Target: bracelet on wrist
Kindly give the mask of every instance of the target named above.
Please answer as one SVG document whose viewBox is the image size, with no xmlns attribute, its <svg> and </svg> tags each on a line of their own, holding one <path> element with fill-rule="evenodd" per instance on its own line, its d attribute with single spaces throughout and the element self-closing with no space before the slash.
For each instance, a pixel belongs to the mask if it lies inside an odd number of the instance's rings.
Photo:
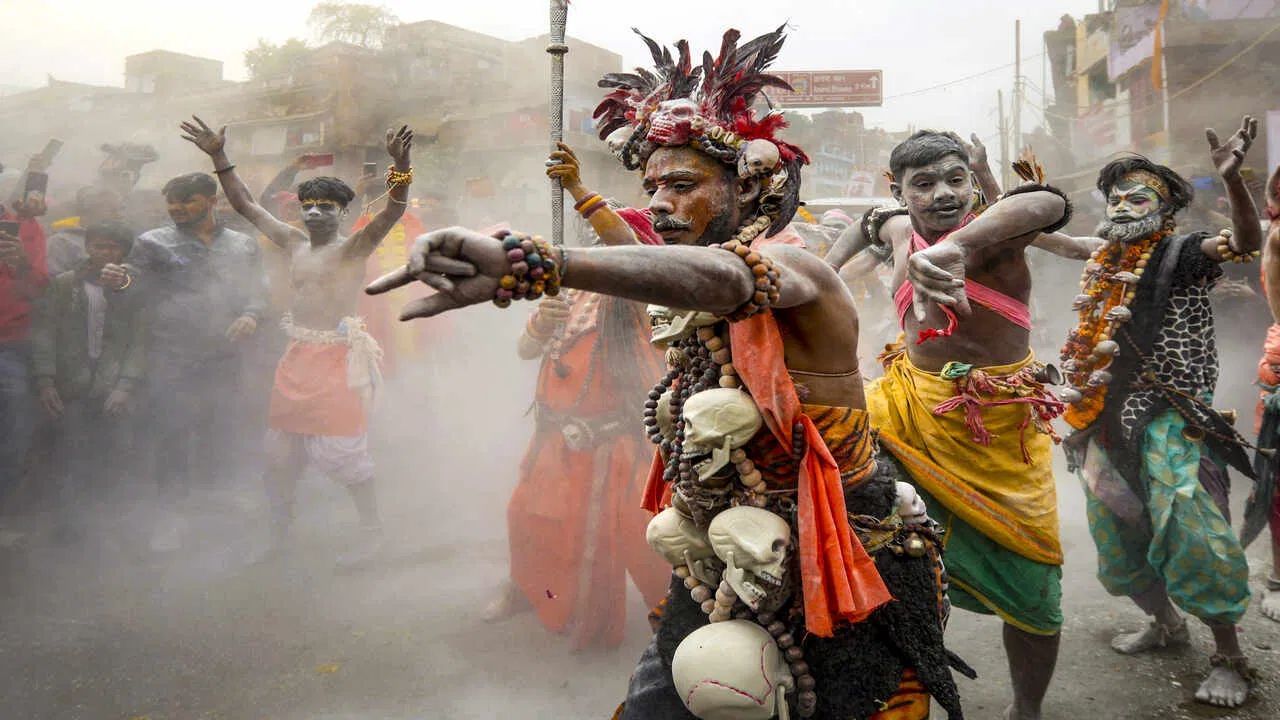
<svg viewBox="0 0 1280 720">
<path fill-rule="evenodd" d="M 1217 252 L 1224 262 L 1246 263 L 1250 263 L 1260 256 L 1260 251 L 1242 252 L 1236 252 L 1231 246 L 1230 242 L 1232 235 L 1232 230 L 1225 228 L 1219 231 L 1217 239 Z"/>
<path fill-rule="evenodd" d="M 513 233 L 504 230 L 494 236 L 499 239 L 510 263 L 507 274 L 501 277 L 492 302 L 499 307 L 508 307 L 513 300 L 536 300 L 545 295 L 554 297 L 559 294 L 561 285 L 560 265 L 555 248 L 540 237 L 519 233 Z"/>
<path fill-rule="evenodd" d="M 228 172 L 236 168 L 236 164 L 231 164 L 223 168 L 215 168 L 213 171 L 215 175 L 220 175 L 223 173 Z"/>
</svg>

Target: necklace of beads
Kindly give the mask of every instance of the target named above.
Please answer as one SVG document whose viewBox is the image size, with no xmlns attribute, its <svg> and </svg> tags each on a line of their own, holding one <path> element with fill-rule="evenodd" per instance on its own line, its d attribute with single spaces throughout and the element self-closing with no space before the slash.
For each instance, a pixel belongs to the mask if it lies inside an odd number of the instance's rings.
<svg viewBox="0 0 1280 720">
<path fill-rule="evenodd" d="M 1070 405 L 1064 417 L 1074 428 L 1081 429 L 1091 424 L 1103 410 L 1108 386 L 1113 378 L 1107 369 L 1120 349 L 1114 338 L 1117 328 L 1133 319 L 1129 306 L 1136 295 L 1138 282 L 1145 272 L 1154 248 L 1169 232 L 1161 229 L 1138 243 L 1110 242 L 1092 253 L 1085 267 L 1081 282 L 1081 292 L 1073 301 L 1073 308 L 1079 315 L 1078 325 L 1068 336 L 1061 353 L 1062 368 L 1071 386 L 1062 396 Z"/>
</svg>

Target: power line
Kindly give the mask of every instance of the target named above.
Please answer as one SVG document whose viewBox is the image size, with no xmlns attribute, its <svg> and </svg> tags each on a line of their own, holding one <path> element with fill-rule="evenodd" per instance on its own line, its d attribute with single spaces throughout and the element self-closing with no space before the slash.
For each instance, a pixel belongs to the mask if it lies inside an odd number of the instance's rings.
<svg viewBox="0 0 1280 720">
<path fill-rule="evenodd" d="M 927 87 L 887 96 L 882 100 L 886 101 L 921 94 L 948 87 L 1011 68 L 1018 63 L 1010 62 L 1003 65 L 995 67 L 970 75 L 935 85 Z M 1031 60 L 1040 57 L 1045 53 L 1038 53 L 1034 55 L 1024 57 L 1023 60 Z"/>
</svg>

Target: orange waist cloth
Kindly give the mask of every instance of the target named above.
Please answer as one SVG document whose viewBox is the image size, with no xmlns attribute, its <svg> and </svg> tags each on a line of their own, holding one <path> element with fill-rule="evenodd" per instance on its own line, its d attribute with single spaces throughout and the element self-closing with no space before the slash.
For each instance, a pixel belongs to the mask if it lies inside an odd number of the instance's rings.
<svg viewBox="0 0 1280 720">
<path fill-rule="evenodd" d="M 271 396 L 268 423 L 270 428 L 296 434 L 353 437 L 366 432 L 366 413 L 359 393 L 348 386 L 347 360 L 349 349 L 347 345 L 312 343 L 295 340 L 290 343 L 278 364 Z"/>
<path fill-rule="evenodd" d="M 874 446 L 869 428 L 869 417 L 866 411 L 844 407 L 834 407 L 821 405 L 801 404 L 801 412 L 812 420 L 836 463 L 843 482 L 848 485 L 870 470 Z M 795 489 L 799 472 L 799 461 L 793 457 L 790 445 L 783 446 L 772 433 L 761 432 L 744 449 L 772 490 Z"/>
</svg>

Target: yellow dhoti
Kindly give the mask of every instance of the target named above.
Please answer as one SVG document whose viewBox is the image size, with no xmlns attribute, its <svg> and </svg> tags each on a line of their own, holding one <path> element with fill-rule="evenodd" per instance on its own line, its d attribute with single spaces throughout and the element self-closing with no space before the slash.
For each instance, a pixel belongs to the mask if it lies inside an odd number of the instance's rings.
<svg viewBox="0 0 1280 720">
<path fill-rule="evenodd" d="M 886 355 L 886 375 L 867 386 L 868 411 L 883 448 L 890 451 L 925 494 L 932 515 L 946 527 L 946 559 L 956 606 L 976 611 L 994 613 L 1019 628 L 1038 634 L 1054 634 L 1061 625 L 1060 586 L 1062 555 L 1048 421 L 1061 408 L 1031 377 L 1035 363 L 1031 356 L 1015 364 L 980 368 L 951 364 L 941 373 L 923 371 L 911 363 L 904 351 Z"/>
</svg>

